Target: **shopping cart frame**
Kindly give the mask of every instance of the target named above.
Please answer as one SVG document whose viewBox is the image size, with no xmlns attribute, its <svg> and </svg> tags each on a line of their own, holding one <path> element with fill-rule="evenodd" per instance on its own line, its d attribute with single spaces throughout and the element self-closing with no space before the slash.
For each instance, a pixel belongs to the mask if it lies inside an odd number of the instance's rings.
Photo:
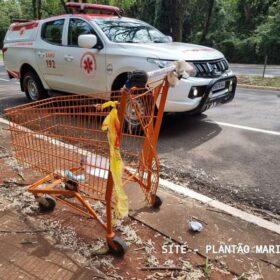
<svg viewBox="0 0 280 280">
<path fill-rule="evenodd" d="M 125 242 L 116 235 L 112 225 L 112 206 L 113 186 L 114 184 L 111 172 L 110 170 L 107 182 L 105 198 L 106 206 L 106 223 L 101 219 L 97 212 L 93 209 L 88 201 L 91 198 L 89 194 L 80 190 L 77 182 L 73 184 L 74 189 L 57 189 L 60 184 L 69 180 L 63 176 L 59 176 L 55 173 L 50 173 L 46 176 L 33 184 L 27 187 L 27 190 L 33 194 L 38 201 L 43 211 L 53 210 L 56 204 L 54 198 L 66 205 L 85 215 L 94 219 L 106 230 L 106 237 L 108 245 L 112 253 L 122 256 L 127 249 Z M 147 73 L 147 79 L 142 85 L 145 90 L 153 83 L 159 84 L 155 88 L 160 96 L 160 100 L 157 113 L 157 117 L 155 123 L 151 122 L 147 129 L 146 133 L 151 132 L 151 138 L 146 138 L 144 144 L 148 149 L 143 148 L 142 158 L 148 166 L 152 164 L 151 150 L 156 156 L 156 146 L 164 113 L 164 109 L 169 87 L 169 83 L 166 75 L 176 69 L 172 66 L 167 68 Z M 36 132 L 33 132 L 26 128 L 13 122 L 13 116 L 17 111 L 29 105 L 23 105 L 14 108 L 6 109 L 6 114 L 10 120 L 10 130 L 12 134 L 12 141 L 15 147 L 19 144 L 15 141 L 15 134 L 18 130 L 36 135 Z M 123 127 L 128 96 L 135 88 L 132 79 L 126 83 L 130 85 L 121 90 L 121 97 L 118 114 L 121 127 Z M 148 187 L 129 169 L 125 168 L 124 171 L 128 176 L 129 180 L 133 180 L 140 184 L 145 193 L 149 191 Z M 156 194 L 157 185 L 154 194 L 146 197 L 151 206 L 158 208 L 161 204 L 161 200 Z M 76 172 L 84 170 L 84 166 L 82 162 L 79 166 L 71 167 L 71 172 Z M 73 198 L 80 203 L 81 207 L 74 203 L 64 199 L 65 197 L 69 197 Z M 147 176 L 147 181 L 151 180 L 149 172 Z M 120 134 L 120 142 L 122 136 Z M 30 104 L 37 104 L 35 102 Z M 45 187 L 39 187 L 43 185 Z"/>
</svg>

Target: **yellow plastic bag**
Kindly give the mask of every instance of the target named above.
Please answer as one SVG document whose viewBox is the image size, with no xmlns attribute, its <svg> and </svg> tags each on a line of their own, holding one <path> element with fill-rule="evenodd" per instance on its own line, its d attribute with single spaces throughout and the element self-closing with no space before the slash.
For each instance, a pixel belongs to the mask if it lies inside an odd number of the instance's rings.
<svg viewBox="0 0 280 280">
<path fill-rule="evenodd" d="M 113 178 L 114 186 L 115 207 L 114 210 L 114 217 L 113 222 L 116 219 L 125 218 L 128 214 L 128 199 L 126 194 L 123 188 L 122 180 L 123 164 L 120 152 L 120 123 L 118 117 L 118 113 L 116 107 L 118 102 L 108 101 L 102 105 L 102 108 L 112 107 L 112 109 L 103 122 L 102 127 L 102 131 L 108 131 L 108 138 L 110 150 L 110 170 Z"/>
</svg>

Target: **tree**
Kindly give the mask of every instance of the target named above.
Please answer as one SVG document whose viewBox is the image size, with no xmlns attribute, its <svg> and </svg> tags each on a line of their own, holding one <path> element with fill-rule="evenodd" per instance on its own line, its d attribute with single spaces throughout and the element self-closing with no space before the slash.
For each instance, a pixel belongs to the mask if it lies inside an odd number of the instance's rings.
<svg viewBox="0 0 280 280">
<path fill-rule="evenodd" d="M 186 1 L 182 0 L 172 0 L 168 2 L 172 5 L 169 8 L 170 15 L 169 13 L 170 18 L 169 21 L 171 30 L 171 34 L 175 41 L 182 41 L 183 27 L 184 18 L 186 5 Z"/>
<path fill-rule="evenodd" d="M 236 21 L 236 30 L 238 34 L 243 35 L 246 37 L 254 32 L 258 26 L 259 25 L 263 23 L 267 18 L 267 13 L 268 15 L 269 7 L 276 1 L 274 0 L 238 0 L 236 8 L 237 8 Z"/>
<path fill-rule="evenodd" d="M 260 25 L 258 27 L 254 36 L 258 44 L 259 53 L 263 57 L 267 54 L 270 62 L 279 61 L 280 35 L 280 13 L 279 15 L 280 7 L 280 0 L 278 0 L 273 3 L 269 9 L 267 20 Z"/>
<path fill-rule="evenodd" d="M 36 19 L 41 19 L 42 17 L 42 1 L 40 0 L 32 0 L 33 14 L 33 18 Z"/>
<path fill-rule="evenodd" d="M 208 8 L 207 15 L 207 19 L 206 19 L 202 34 L 200 41 L 200 42 L 204 42 L 206 38 L 207 34 L 208 36 L 209 28 L 213 12 L 214 4 L 215 0 L 207 0 Z"/>
<path fill-rule="evenodd" d="M 154 17 L 154 25 L 160 29 L 164 33 L 173 37 L 174 41 L 182 41 L 183 37 L 183 27 L 186 5 L 186 0 L 172 0 L 168 1 L 160 0 L 156 0 L 154 3 L 154 10 L 155 8 Z"/>
</svg>

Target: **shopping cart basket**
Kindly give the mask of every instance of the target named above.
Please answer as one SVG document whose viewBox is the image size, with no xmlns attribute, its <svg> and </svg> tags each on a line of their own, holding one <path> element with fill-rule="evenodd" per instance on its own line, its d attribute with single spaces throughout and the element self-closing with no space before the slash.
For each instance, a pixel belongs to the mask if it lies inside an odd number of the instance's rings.
<svg viewBox="0 0 280 280">
<path fill-rule="evenodd" d="M 34 194 L 42 211 L 53 210 L 58 200 L 88 216 L 96 219 L 107 232 L 107 243 L 112 252 L 121 255 L 126 251 L 126 244 L 120 238 L 115 235 L 112 225 L 112 206 L 114 202 L 112 175 L 110 171 L 109 150 L 107 135 L 101 128 L 105 117 L 109 114 L 110 108 L 101 109 L 100 105 L 105 96 L 101 94 L 92 96 L 84 96 L 78 95 L 58 96 L 5 110 L 10 123 L 11 138 L 17 160 L 47 175 L 42 179 L 28 187 L 28 191 Z M 126 87 L 119 91 L 111 93 L 111 99 L 118 102 L 118 114 L 121 126 L 119 137 L 121 154 L 124 166 L 123 179 L 124 184 L 130 181 L 137 182 L 142 189 L 149 204 L 157 209 L 161 204 L 161 199 L 156 195 L 159 179 L 159 162 L 156 147 L 169 85 L 166 77 L 175 67 L 169 68 L 148 73 L 138 72 L 130 75 Z M 91 205 L 91 200 L 99 200 L 104 203 L 107 211 L 104 218 Z"/>
</svg>

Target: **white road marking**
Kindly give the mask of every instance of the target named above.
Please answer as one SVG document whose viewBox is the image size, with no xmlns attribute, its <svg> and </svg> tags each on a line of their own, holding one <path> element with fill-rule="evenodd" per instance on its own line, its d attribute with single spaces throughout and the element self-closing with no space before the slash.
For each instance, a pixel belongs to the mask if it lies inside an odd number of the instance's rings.
<svg viewBox="0 0 280 280">
<path fill-rule="evenodd" d="M 8 79 L 0 78 L 1 81 L 4 81 L 9 82 L 11 80 Z"/>
<path fill-rule="evenodd" d="M 245 126 L 240 125 L 232 124 L 221 122 L 210 121 L 206 120 L 206 122 L 213 123 L 215 123 L 222 126 L 226 126 L 236 128 L 242 129 L 250 131 L 258 132 L 263 133 L 274 135 L 280 136 L 280 132 L 268 130 L 261 129 Z"/>
<path fill-rule="evenodd" d="M 11 80 L 10 79 L 0 78 L 0 81 L 11 82 Z M 15 84 L 20 84 L 20 82 L 15 82 Z"/>
</svg>

